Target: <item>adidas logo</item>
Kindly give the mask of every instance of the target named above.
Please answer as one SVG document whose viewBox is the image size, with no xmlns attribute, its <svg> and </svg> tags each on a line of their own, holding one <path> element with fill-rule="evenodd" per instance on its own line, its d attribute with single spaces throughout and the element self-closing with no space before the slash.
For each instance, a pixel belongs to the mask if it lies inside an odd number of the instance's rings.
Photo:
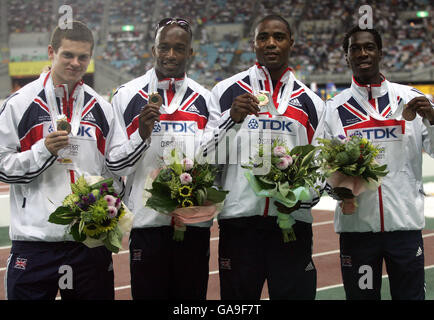
<svg viewBox="0 0 434 320">
<path fill-rule="evenodd" d="M 97 120 L 94 117 L 92 112 L 88 112 L 83 119 L 83 120 L 87 121 L 91 121 L 95 122 Z"/>
<path fill-rule="evenodd" d="M 111 262 L 109 266 L 107 271 L 109 271 L 107 272 L 113 271 L 113 262 Z"/>
<path fill-rule="evenodd" d="M 305 272 L 310 271 L 315 269 L 312 263 L 313 262 L 308 262 L 310 263 L 306 266 L 305 271 L 307 271 Z"/>
<path fill-rule="evenodd" d="M 299 98 L 295 98 L 291 100 L 290 99 L 289 104 L 296 106 L 301 106 L 301 104 L 298 99 Z"/>
<path fill-rule="evenodd" d="M 195 105 L 192 105 L 185 110 L 189 112 L 193 112 L 199 114 L 200 114 L 200 112 Z"/>
<path fill-rule="evenodd" d="M 416 256 L 417 257 L 421 255 L 422 255 L 423 252 L 422 251 L 421 247 L 419 246 L 417 251 Z"/>
</svg>

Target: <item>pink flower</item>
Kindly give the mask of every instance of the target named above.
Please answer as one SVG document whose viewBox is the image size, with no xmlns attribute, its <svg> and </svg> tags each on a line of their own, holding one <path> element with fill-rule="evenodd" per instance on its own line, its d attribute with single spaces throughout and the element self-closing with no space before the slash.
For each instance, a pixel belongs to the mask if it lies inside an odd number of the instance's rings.
<svg viewBox="0 0 434 320">
<path fill-rule="evenodd" d="M 188 158 L 183 158 L 185 159 L 182 159 L 181 163 L 185 171 L 188 171 L 192 169 L 194 165 L 194 164 L 193 160 L 192 160 Z"/>
<path fill-rule="evenodd" d="M 108 206 L 108 216 L 112 219 L 116 217 L 118 210 L 117 211 L 116 207 L 112 206 Z"/>
<path fill-rule="evenodd" d="M 185 185 L 190 183 L 192 182 L 192 178 L 190 174 L 184 172 L 184 173 L 181 174 L 180 177 L 181 184 Z"/>
<path fill-rule="evenodd" d="M 106 200 L 108 205 L 108 206 L 112 206 L 114 207 L 116 203 L 116 198 L 110 195 L 106 195 L 105 197 L 104 195 L 104 200 Z"/>
<path fill-rule="evenodd" d="M 281 146 L 276 146 L 273 150 L 273 152 L 274 156 L 278 157 L 282 157 L 286 155 L 286 151 L 285 147 Z"/>
<path fill-rule="evenodd" d="M 289 159 L 285 157 L 281 157 L 279 162 L 277 164 L 276 162 L 276 167 L 281 170 L 285 170 L 287 167 L 288 169 L 288 167 L 290 163 L 289 164 Z M 292 158 L 291 159 L 292 161 Z"/>
<path fill-rule="evenodd" d="M 292 165 L 293 163 L 293 158 L 289 155 L 285 155 L 282 157 L 288 160 L 288 166 Z"/>
</svg>

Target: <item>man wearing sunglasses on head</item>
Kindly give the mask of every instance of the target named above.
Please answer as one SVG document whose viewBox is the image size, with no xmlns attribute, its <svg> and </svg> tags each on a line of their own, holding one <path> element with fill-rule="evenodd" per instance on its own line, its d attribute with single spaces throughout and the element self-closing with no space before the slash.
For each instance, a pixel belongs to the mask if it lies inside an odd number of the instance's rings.
<svg viewBox="0 0 434 320">
<path fill-rule="evenodd" d="M 210 120 L 218 116 L 207 108 L 211 93 L 186 75 L 187 63 L 193 52 L 191 45 L 192 33 L 189 23 L 183 19 L 165 18 L 158 23 L 155 33 L 155 42 L 152 48 L 152 54 L 155 60 L 154 67 L 141 76 L 121 86 L 114 95 L 112 103 L 129 137 L 138 133 L 145 140 L 150 142 L 150 148 L 137 160 L 141 162 L 136 171 L 131 173 L 127 178 L 126 199 L 123 199 L 136 216 L 130 236 L 130 259 L 132 299 L 206 299 L 209 269 L 210 226 L 213 220 L 187 225 L 183 241 L 173 240 L 174 224 L 173 218 L 145 206 L 145 189 L 150 189 L 152 180 L 163 163 L 162 158 L 175 147 L 180 151 L 199 146 L 203 131 Z"/>
</svg>

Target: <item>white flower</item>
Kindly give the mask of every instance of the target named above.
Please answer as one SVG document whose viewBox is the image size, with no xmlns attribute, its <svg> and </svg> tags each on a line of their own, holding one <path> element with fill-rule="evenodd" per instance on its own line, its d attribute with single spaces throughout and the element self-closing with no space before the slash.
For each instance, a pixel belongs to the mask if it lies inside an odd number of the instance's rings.
<svg viewBox="0 0 434 320">
<path fill-rule="evenodd" d="M 120 219 L 118 223 L 118 225 L 122 233 L 129 232 L 130 232 L 133 223 L 134 217 L 133 213 L 127 208 L 123 202 L 121 204 L 125 212 Z"/>
<path fill-rule="evenodd" d="M 192 178 L 190 174 L 184 172 L 184 173 L 181 174 L 180 177 L 181 184 L 185 185 L 190 183 L 192 182 Z"/>
</svg>

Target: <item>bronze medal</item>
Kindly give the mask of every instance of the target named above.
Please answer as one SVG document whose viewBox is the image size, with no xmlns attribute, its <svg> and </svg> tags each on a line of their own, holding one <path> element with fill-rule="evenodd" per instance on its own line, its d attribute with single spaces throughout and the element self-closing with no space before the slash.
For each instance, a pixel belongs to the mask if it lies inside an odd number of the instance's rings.
<svg viewBox="0 0 434 320">
<path fill-rule="evenodd" d="M 269 100 L 267 96 L 268 95 L 262 94 L 264 93 L 260 93 L 256 95 L 256 96 L 259 101 L 259 105 L 260 107 L 264 106 L 268 104 Z"/>
<path fill-rule="evenodd" d="M 158 93 L 154 92 L 149 95 L 149 98 L 148 103 L 151 104 L 155 105 L 159 107 L 161 106 L 163 102 L 162 98 Z"/>
<path fill-rule="evenodd" d="M 405 104 L 404 109 L 402 113 L 402 117 L 407 121 L 411 121 L 414 120 L 416 116 L 416 112 L 413 110 L 407 107 Z"/>
<path fill-rule="evenodd" d="M 71 126 L 69 122 L 65 120 L 58 120 L 57 123 L 57 130 L 60 131 L 67 131 L 68 135 L 71 131 Z"/>
</svg>

